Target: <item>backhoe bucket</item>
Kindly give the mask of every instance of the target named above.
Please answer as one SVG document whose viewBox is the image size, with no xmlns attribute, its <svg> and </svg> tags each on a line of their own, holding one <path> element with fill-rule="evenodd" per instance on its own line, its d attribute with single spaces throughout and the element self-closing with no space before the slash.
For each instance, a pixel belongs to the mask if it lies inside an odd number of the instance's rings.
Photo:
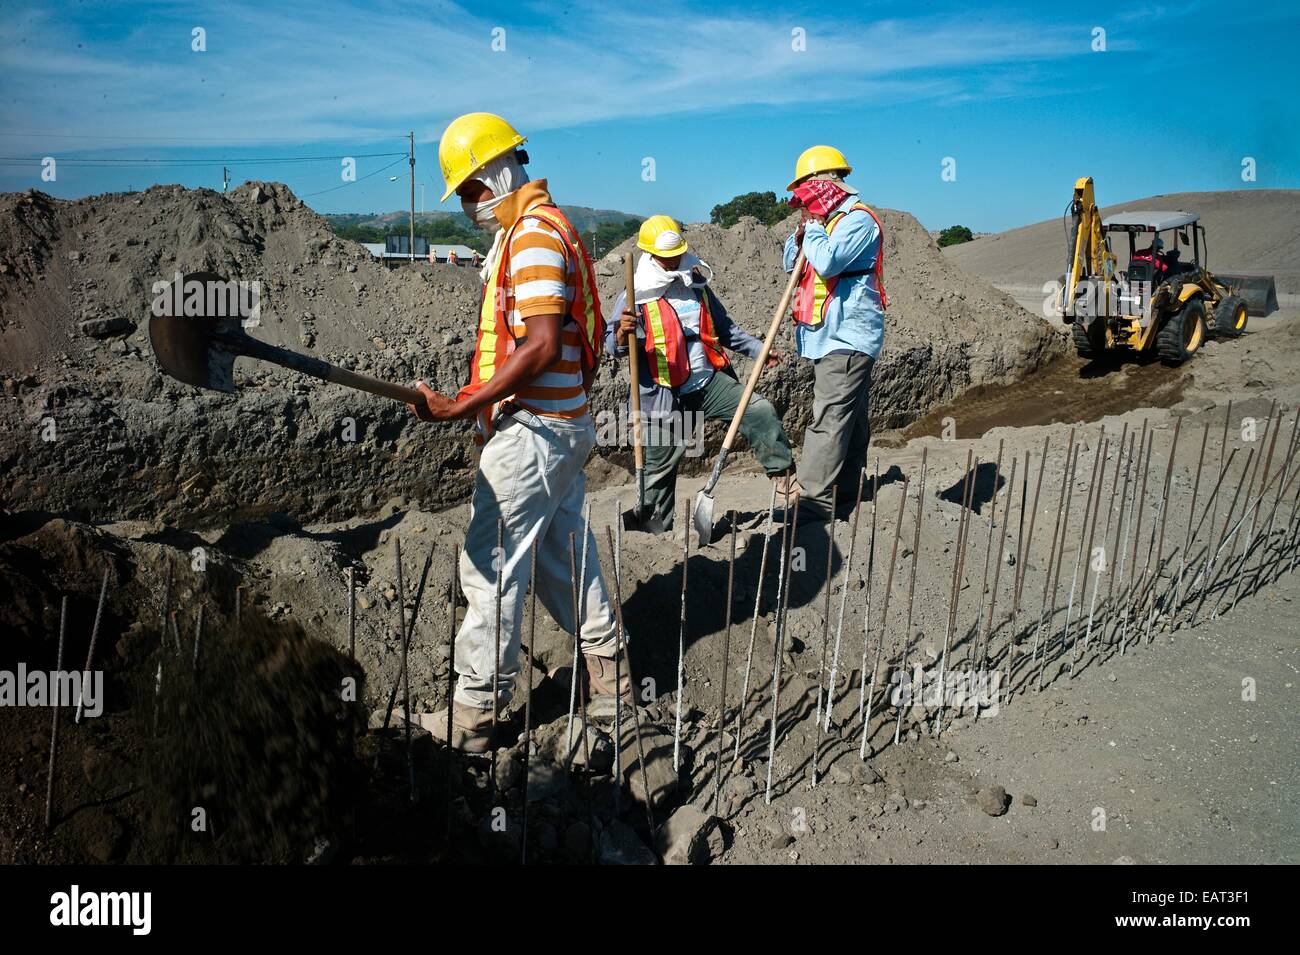
<svg viewBox="0 0 1300 955">
<path fill-rule="evenodd" d="M 1214 278 L 1219 282 L 1233 288 L 1247 303 L 1247 311 L 1250 316 L 1266 316 L 1279 309 L 1274 276 L 1233 275 L 1214 273 Z"/>
</svg>

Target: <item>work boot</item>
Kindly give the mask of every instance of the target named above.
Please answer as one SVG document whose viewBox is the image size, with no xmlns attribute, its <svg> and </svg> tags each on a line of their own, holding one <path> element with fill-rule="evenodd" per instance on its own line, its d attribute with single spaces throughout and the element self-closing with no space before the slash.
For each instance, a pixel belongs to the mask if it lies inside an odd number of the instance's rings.
<svg viewBox="0 0 1300 955">
<path fill-rule="evenodd" d="M 452 704 L 451 746 L 470 754 L 481 754 L 489 751 L 491 740 L 492 710 L 469 705 L 457 701 Z M 413 721 L 429 732 L 436 743 L 447 744 L 447 721 L 448 711 L 445 707 L 433 713 L 412 714 Z"/>
<path fill-rule="evenodd" d="M 611 697 L 615 696 L 616 663 L 614 658 L 585 654 L 584 655 L 592 696 L 606 696 Z M 624 702 L 633 704 L 632 687 L 625 659 L 618 665 L 621 671 L 620 694 Z"/>
<path fill-rule="evenodd" d="M 782 474 L 774 476 L 773 480 L 776 490 L 778 503 L 783 503 L 788 486 L 790 501 L 795 501 L 801 496 L 802 490 L 794 471 L 792 470 Z"/>
</svg>

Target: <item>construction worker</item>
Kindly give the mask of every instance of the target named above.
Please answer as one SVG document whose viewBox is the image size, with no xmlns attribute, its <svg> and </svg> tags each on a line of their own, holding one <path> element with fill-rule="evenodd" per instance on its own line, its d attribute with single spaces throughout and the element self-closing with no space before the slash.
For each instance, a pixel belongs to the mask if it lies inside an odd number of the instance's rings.
<svg viewBox="0 0 1300 955">
<path fill-rule="evenodd" d="M 449 249 L 447 256 L 447 264 L 454 266 L 459 266 L 459 257 L 455 249 Z"/>
<path fill-rule="evenodd" d="M 559 626 L 574 633 L 570 536 L 583 548 L 584 466 L 597 438 L 588 410 L 588 393 L 596 371 L 604 328 L 591 262 L 576 230 L 549 196 L 546 180 L 531 181 L 525 171 L 524 137 L 498 115 L 472 112 L 452 121 L 439 143 L 439 160 L 446 187 L 442 200 L 457 194 L 468 217 L 495 237 L 482 274 L 485 284 L 468 383 L 453 399 L 417 382 L 426 404 L 411 408 L 422 420 L 473 419 L 481 450 L 459 573 L 469 609 L 456 638 L 452 745 L 474 752 L 487 750 L 494 700 L 507 701 L 517 665 L 524 600 L 530 581 L 530 549 L 537 544 L 537 597 Z M 615 687 L 615 627 L 593 535 L 587 533 L 587 571 L 580 584 L 581 646 L 594 694 L 613 694 Z M 447 739 L 445 710 L 418 720 L 439 740 Z M 501 656 L 495 657 L 498 574 L 501 579 L 500 614 Z M 503 552 L 496 551 L 499 519 L 505 519 Z M 630 684 L 624 671 L 621 692 L 630 699 Z"/>
<path fill-rule="evenodd" d="M 865 467 L 870 433 L 868 399 L 873 365 L 881 350 L 887 301 L 882 279 L 883 231 L 878 216 L 858 199 L 858 191 L 843 180 L 853 169 L 838 149 L 820 144 L 803 151 L 796 163 L 790 205 L 802 211 L 801 223 L 784 245 L 784 268 L 790 272 L 801 248 L 808 262 L 795 297 L 796 342 L 799 354 L 814 363 L 814 388 L 812 412 L 798 466 L 801 510 L 812 518 L 829 518 L 833 486 L 840 485 L 840 500 L 851 502 L 857 493 L 860 470 Z"/>
<path fill-rule="evenodd" d="M 665 531 L 673 528 L 676 473 L 686 447 L 686 436 L 709 419 L 731 420 L 744 393 L 723 348 L 757 358 L 764 344 L 734 323 L 710 286 L 713 270 L 690 251 L 679 222 L 666 215 L 654 215 L 641 224 L 636 245 L 642 252 L 634 273 L 635 308 L 626 307 L 626 293 L 620 293 L 612 310 L 621 320 L 606 331 L 605 348 L 612 355 L 626 356 L 629 335 L 636 335 L 641 412 L 645 421 L 645 529 Z M 779 416 L 769 400 L 754 395 L 741 419 L 740 430 L 767 474 L 780 482 L 792 479 L 793 454 Z M 766 361 L 773 368 L 783 359 L 773 350 Z"/>
</svg>

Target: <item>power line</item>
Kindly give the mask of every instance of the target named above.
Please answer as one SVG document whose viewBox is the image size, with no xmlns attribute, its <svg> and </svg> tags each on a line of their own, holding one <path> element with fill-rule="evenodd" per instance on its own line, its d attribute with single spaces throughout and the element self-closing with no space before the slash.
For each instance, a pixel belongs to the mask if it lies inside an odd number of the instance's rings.
<svg viewBox="0 0 1300 955">
<path fill-rule="evenodd" d="M 348 159 L 406 157 L 407 153 L 388 152 L 383 153 L 298 157 L 253 157 L 214 159 L 199 159 L 109 158 L 68 158 L 56 160 L 62 165 L 91 167 L 138 166 L 166 166 L 189 167 L 240 165 L 289 164 L 308 162 L 337 161 Z M 45 157 L 0 157 L 0 165 L 39 165 Z"/>
<path fill-rule="evenodd" d="M 305 145 L 300 138 L 284 137 L 238 137 L 222 136 L 218 137 L 139 135 L 91 134 L 44 132 L 37 132 L 21 130 L 2 130 L 0 134 L 0 138 L 61 139 L 146 142 L 173 141 L 186 143 L 197 142 L 212 142 L 223 143 L 242 142 L 262 144 L 275 143 L 297 143 Z"/>
<path fill-rule="evenodd" d="M 328 189 L 302 195 L 299 198 L 303 199 L 329 193 L 355 184 L 385 171 L 400 163 L 407 158 L 407 154 L 400 154 L 400 158 L 385 166 L 353 181 L 345 182 L 340 185 L 332 187 Z"/>
</svg>

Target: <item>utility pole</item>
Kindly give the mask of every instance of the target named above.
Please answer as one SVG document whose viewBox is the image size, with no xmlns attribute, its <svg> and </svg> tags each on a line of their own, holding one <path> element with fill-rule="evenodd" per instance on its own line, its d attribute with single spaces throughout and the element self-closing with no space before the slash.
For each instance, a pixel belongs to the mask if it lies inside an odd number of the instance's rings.
<svg viewBox="0 0 1300 955">
<path fill-rule="evenodd" d="M 413 131 L 409 131 L 409 138 L 410 199 L 409 257 L 410 263 L 414 263 L 415 211 L 415 156 Z"/>
<path fill-rule="evenodd" d="M 223 172 L 222 170 L 223 180 L 223 194 L 227 193 L 229 179 L 227 167 L 223 166 Z"/>
</svg>

